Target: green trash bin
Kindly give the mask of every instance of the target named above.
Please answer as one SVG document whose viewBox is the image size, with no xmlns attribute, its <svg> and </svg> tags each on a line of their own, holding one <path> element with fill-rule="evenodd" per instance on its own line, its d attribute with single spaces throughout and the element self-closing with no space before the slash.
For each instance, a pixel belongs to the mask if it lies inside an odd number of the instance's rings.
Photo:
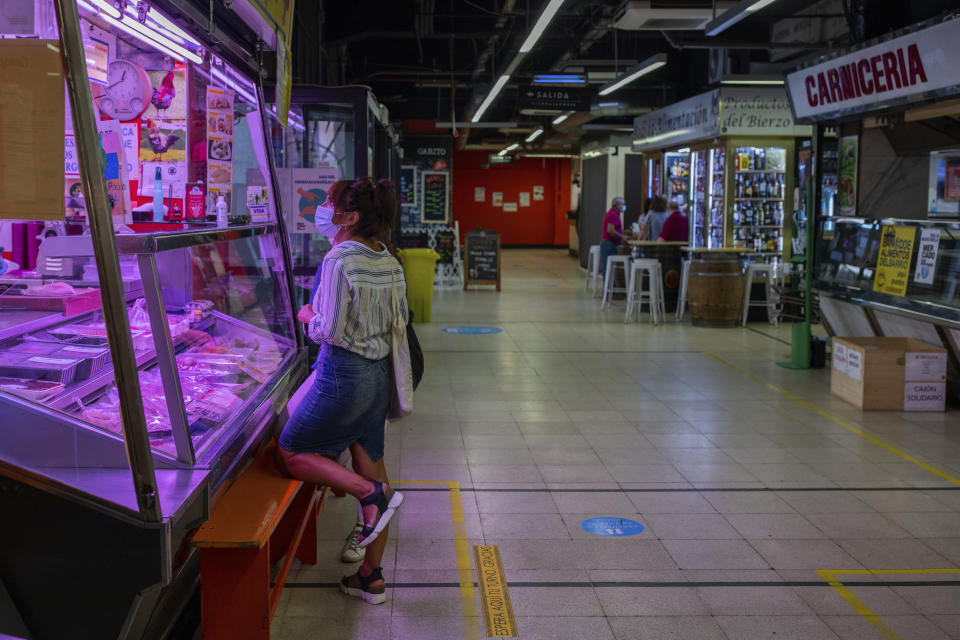
<svg viewBox="0 0 960 640">
<path fill-rule="evenodd" d="M 434 277 L 436 262 L 440 259 L 440 255 L 432 249 L 403 249 L 398 252 L 400 256 L 406 282 L 408 306 L 413 313 L 415 322 L 430 322 L 431 318 Z"/>
</svg>

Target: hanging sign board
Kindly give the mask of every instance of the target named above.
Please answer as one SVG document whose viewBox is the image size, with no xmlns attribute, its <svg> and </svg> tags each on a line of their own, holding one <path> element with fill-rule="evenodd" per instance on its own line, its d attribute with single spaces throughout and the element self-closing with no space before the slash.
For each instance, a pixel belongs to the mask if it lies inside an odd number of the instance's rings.
<svg viewBox="0 0 960 640">
<path fill-rule="evenodd" d="M 808 123 L 875 111 L 892 106 L 960 93 L 960 21 L 953 19 L 787 74 L 786 85 L 795 117 L 798 122 Z"/>
<path fill-rule="evenodd" d="M 421 190 L 422 196 L 421 223 L 433 223 L 445 224 L 449 221 L 449 199 L 450 195 L 449 182 L 450 173 L 444 171 L 422 171 L 421 176 Z"/>
<path fill-rule="evenodd" d="M 403 138 L 401 143 L 404 151 L 404 160 L 429 170 L 440 171 L 449 169 L 453 153 L 452 136 L 413 136 Z"/>
<path fill-rule="evenodd" d="M 758 88 L 738 87 L 723 87 L 721 91 L 720 104 L 720 134 L 732 136 L 781 136 L 800 137 L 812 135 L 812 127 L 808 125 L 797 125 L 794 121 L 789 101 L 783 88 L 775 87 Z"/>
<path fill-rule="evenodd" d="M 465 237 L 465 259 L 466 270 L 464 285 L 465 291 L 470 284 L 496 285 L 496 291 L 500 291 L 500 239 L 498 233 L 481 229 L 477 229 L 467 233 Z"/>
<path fill-rule="evenodd" d="M 64 169 L 68 168 L 69 138 L 65 145 L 63 124 L 65 118 L 63 69 L 59 42 L 55 40 L 3 39 L 0 43 L 0 159 L 0 191 L 4 195 L 0 204 L 0 219 L 31 220 L 65 220 L 64 179 L 60 159 L 64 158 Z"/>
<path fill-rule="evenodd" d="M 589 111 L 591 99 L 593 98 L 593 89 L 586 87 L 572 87 L 527 85 L 519 88 L 519 110 L 521 114 L 530 115 L 550 115 L 570 111 Z"/>
<path fill-rule="evenodd" d="M 638 151 L 663 148 L 690 141 L 719 136 L 720 98 L 720 90 L 714 90 L 687 99 L 634 119 L 633 150 Z"/>
<path fill-rule="evenodd" d="M 883 225 L 882 230 L 882 237 L 874 280 L 874 291 L 896 296 L 904 296 L 906 292 L 916 231 L 916 227 L 908 226 Z"/>
</svg>

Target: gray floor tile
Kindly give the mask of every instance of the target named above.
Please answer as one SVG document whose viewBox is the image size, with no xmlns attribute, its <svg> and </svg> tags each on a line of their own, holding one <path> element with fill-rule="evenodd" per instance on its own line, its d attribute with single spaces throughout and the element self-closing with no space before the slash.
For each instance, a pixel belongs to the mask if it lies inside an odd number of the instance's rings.
<svg viewBox="0 0 960 640">
<path fill-rule="evenodd" d="M 565 514 L 604 513 L 611 515 L 622 515 L 627 517 L 637 513 L 635 506 L 626 495 L 619 493 L 600 493 L 554 492 L 552 496 L 559 512 Z"/>
<path fill-rule="evenodd" d="M 892 615 L 913 615 L 917 613 L 916 609 L 891 589 L 886 587 L 866 587 L 848 586 L 849 589 L 857 599 L 877 615 L 881 617 Z M 794 587 L 794 591 L 819 615 L 848 615 L 852 612 L 851 605 L 831 586 L 825 585 L 821 587 Z"/>
<path fill-rule="evenodd" d="M 686 539 L 699 540 L 732 539 L 739 539 L 743 537 L 719 514 L 651 514 L 646 516 L 647 521 L 658 538 L 665 540 L 682 540 Z"/>
<path fill-rule="evenodd" d="M 469 625 L 483 630 L 483 621 L 479 618 L 467 619 L 457 616 L 447 616 L 441 617 L 397 617 L 392 620 L 390 640 L 409 640 L 413 638 L 420 640 L 448 640 L 465 637 L 465 627 Z"/>
<path fill-rule="evenodd" d="M 707 606 L 710 612 L 716 616 L 786 616 L 813 615 L 812 611 L 790 587 L 750 587 L 719 587 L 697 588 L 700 598 Z"/>
<path fill-rule="evenodd" d="M 923 616 L 885 616 L 882 620 L 883 624 L 894 632 L 899 640 L 949 640 L 949 637 L 932 622 Z M 822 616 L 821 619 L 843 640 L 871 640 L 883 637 L 878 630 L 863 617 L 856 615 L 846 616 Z"/>
<path fill-rule="evenodd" d="M 703 492 L 703 496 L 719 513 L 730 514 L 762 514 L 795 513 L 794 509 L 785 501 L 773 492 L 711 492 Z"/>
<path fill-rule="evenodd" d="M 715 513 L 714 507 L 699 493 L 687 492 L 668 493 L 652 492 L 627 492 L 626 494 L 636 507 L 637 511 L 643 514 L 682 514 Z"/>
<path fill-rule="evenodd" d="M 278 621 L 275 617 L 275 625 L 270 636 L 275 640 L 324 640 L 329 637 L 352 638 L 390 638 L 392 620 L 388 617 L 354 618 L 347 620 L 334 617 L 322 618 L 307 616 L 286 616 Z M 389 601 L 381 607 L 389 611 L 390 605 Z"/>
<path fill-rule="evenodd" d="M 861 566 L 857 561 L 834 542 L 830 540 L 814 539 L 750 539 L 750 544 L 776 570 L 795 570 L 806 569 L 813 570 L 829 568 L 857 569 Z"/>
<path fill-rule="evenodd" d="M 748 544 L 741 540 L 671 540 L 662 542 L 678 566 L 683 569 L 764 569 L 769 567 L 768 563 Z"/>
<path fill-rule="evenodd" d="M 545 482 L 554 484 L 559 483 L 608 483 L 615 486 L 616 481 L 604 465 L 538 465 L 539 470 Z"/>
<path fill-rule="evenodd" d="M 767 513 L 769 514 L 726 514 L 727 521 L 745 538 L 758 539 L 770 538 L 787 539 L 820 538 L 825 537 L 824 533 L 808 521 L 804 516 L 797 514 Z"/>
<path fill-rule="evenodd" d="M 509 591 L 515 615 L 526 617 L 591 617 L 604 615 L 600 600 L 592 587 L 510 587 Z"/>
<path fill-rule="evenodd" d="M 857 513 L 853 514 L 835 513 L 813 513 L 805 514 L 808 520 L 831 538 L 838 539 L 861 538 L 909 538 L 911 534 L 883 515 L 876 513 Z"/>
<path fill-rule="evenodd" d="M 882 513 L 941 511 L 949 511 L 950 508 L 925 493 L 914 491 L 861 491 L 856 494 L 857 498 Z"/>
<path fill-rule="evenodd" d="M 960 513 L 952 512 L 922 512 L 920 513 L 889 513 L 885 515 L 915 536 L 922 538 L 939 538 L 960 535 Z"/>
<path fill-rule="evenodd" d="M 739 640 L 757 640 L 774 638 L 778 640 L 837 640 L 838 636 L 822 621 L 818 617 L 810 615 L 772 615 L 750 616 L 717 616 L 715 619 L 729 638 L 735 638 Z"/>
<path fill-rule="evenodd" d="M 477 507 L 481 514 L 502 513 L 529 514 L 558 513 L 556 505 L 550 493 L 546 492 L 476 492 Z"/>
<path fill-rule="evenodd" d="M 909 538 L 884 540 L 880 539 L 837 540 L 837 543 L 855 559 L 867 568 L 876 569 L 937 569 L 950 567 L 950 561 L 936 551 L 923 541 Z"/>
<path fill-rule="evenodd" d="M 954 565 L 960 565 L 960 533 L 957 537 L 949 538 L 924 539 L 924 544 L 940 554 Z"/>
<path fill-rule="evenodd" d="M 603 587 L 595 589 L 605 615 L 617 617 L 699 615 L 705 615 L 709 612 L 698 597 L 696 589 L 683 587 L 655 588 L 638 587 L 626 588 Z"/>
<path fill-rule="evenodd" d="M 607 469 L 616 481 L 624 483 L 649 482 L 681 482 L 687 480 L 674 466 L 669 464 L 620 464 L 618 465 L 607 465 Z"/>
<path fill-rule="evenodd" d="M 714 618 L 707 616 L 698 616 L 680 615 L 673 616 L 617 617 L 607 618 L 617 640 L 729 640 Z"/>
<path fill-rule="evenodd" d="M 960 586 L 935 586 L 931 585 L 920 587 L 892 587 L 894 591 L 913 606 L 916 610 L 924 614 L 953 615 L 960 615 Z M 945 580 L 956 580 L 960 577 L 960 573 L 953 575 L 937 576 Z"/>
<path fill-rule="evenodd" d="M 873 508 L 857 498 L 855 493 L 839 491 L 782 491 L 777 494 L 800 513 L 868 513 L 875 512 Z"/>
<path fill-rule="evenodd" d="M 602 617 L 565 617 L 561 624 L 557 624 L 557 619 L 550 617 L 517 617 L 517 623 L 520 637 L 526 640 L 582 640 L 586 638 L 593 640 L 615 640 L 613 633 L 606 619 Z"/>
<path fill-rule="evenodd" d="M 564 522 L 558 514 L 483 514 L 481 518 L 483 533 L 486 538 L 495 539 L 514 539 L 537 540 L 569 540 L 570 536 Z"/>
</svg>

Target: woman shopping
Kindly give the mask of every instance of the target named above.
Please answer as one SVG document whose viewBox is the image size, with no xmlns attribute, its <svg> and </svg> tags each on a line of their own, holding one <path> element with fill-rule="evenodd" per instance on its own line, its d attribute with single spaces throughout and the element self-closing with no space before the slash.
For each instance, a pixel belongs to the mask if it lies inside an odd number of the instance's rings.
<svg viewBox="0 0 960 640">
<path fill-rule="evenodd" d="M 306 325 L 309 338 L 320 345 L 315 380 L 285 426 L 279 440 L 282 457 L 290 474 L 299 479 L 326 485 L 357 497 L 364 513 L 358 546 L 366 548 L 365 558 L 357 573 L 341 579 L 341 591 L 375 605 L 386 601 L 385 585 L 380 564 L 387 539 L 387 525 L 404 497 L 388 485 L 384 461 L 384 426 L 395 385 L 391 361 L 394 315 L 400 315 L 403 326 L 407 321 L 406 287 L 402 269 L 383 241 L 392 227 L 398 202 L 392 182 L 367 177 L 336 182 L 329 190 L 326 202 L 316 210 L 317 229 L 329 237 L 333 247 L 323 259 L 320 285 L 313 300 L 299 311 L 298 319 Z M 336 463 L 336 457 L 349 447 L 358 474 Z"/>
</svg>

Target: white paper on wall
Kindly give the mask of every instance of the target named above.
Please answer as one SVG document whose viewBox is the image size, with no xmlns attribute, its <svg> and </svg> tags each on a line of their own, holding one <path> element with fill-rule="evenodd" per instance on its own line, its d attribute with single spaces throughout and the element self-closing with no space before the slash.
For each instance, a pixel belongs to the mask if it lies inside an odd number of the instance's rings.
<svg viewBox="0 0 960 640">
<path fill-rule="evenodd" d="M 936 382 L 945 381 L 947 364 L 946 353 L 916 352 L 906 352 L 905 357 L 905 381 L 918 382 L 932 381 Z"/>
<path fill-rule="evenodd" d="M 847 375 L 858 381 L 862 379 L 862 353 L 852 348 L 847 350 Z"/>
</svg>

